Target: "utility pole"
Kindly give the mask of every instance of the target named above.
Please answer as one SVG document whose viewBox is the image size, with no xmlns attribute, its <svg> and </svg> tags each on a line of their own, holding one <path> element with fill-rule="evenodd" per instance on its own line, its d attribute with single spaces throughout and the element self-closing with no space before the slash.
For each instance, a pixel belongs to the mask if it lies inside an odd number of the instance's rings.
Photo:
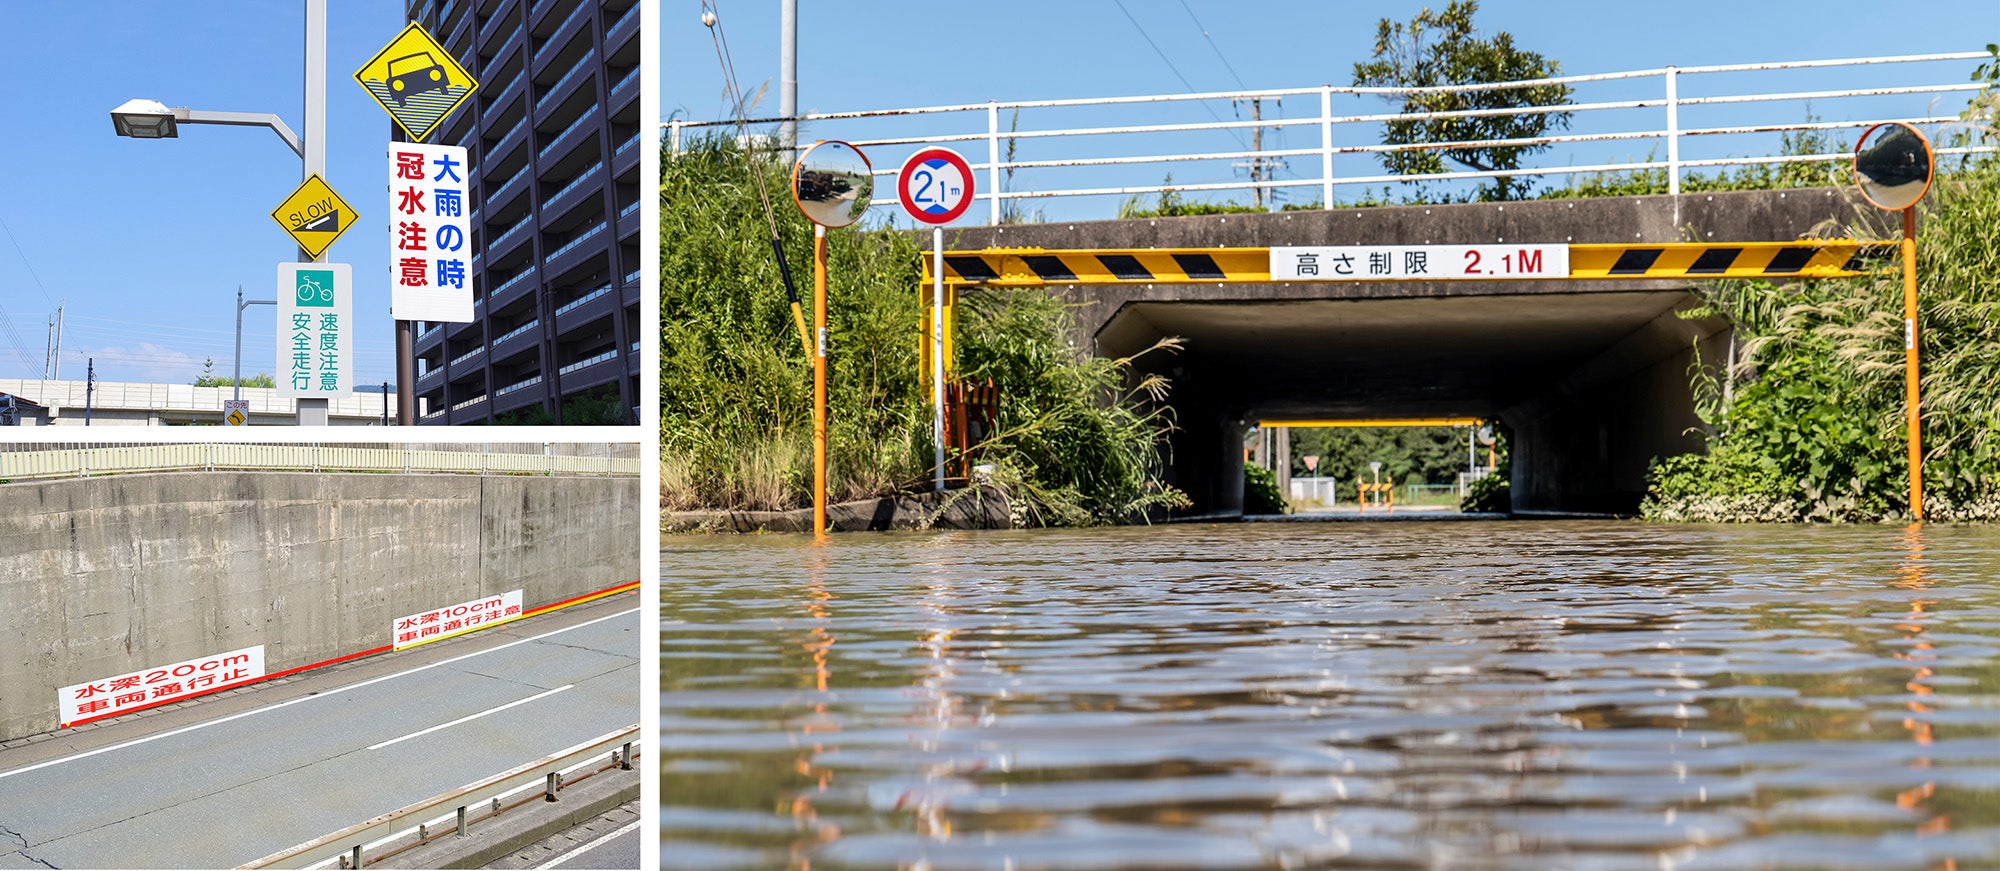
<svg viewBox="0 0 2000 871">
<path fill-rule="evenodd" d="M 781 0 L 781 62 L 780 113 L 782 118 L 780 128 L 780 145 L 787 162 L 793 161 L 797 140 L 797 63 L 798 41 L 797 0 Z"/>
<path fill-rule="evenodd" d="M 87 358 L 86 397 L 86 413 L 84 426 L 90 426 L 94 391 L 94 358 Z"/>
<path fill-rule="evenodd" d="M 1261 122 L 1261 98 L 1254 97 L 1246 100 L 1232 100 L 1233 104 L 1249 102 L 1253 123 L 1251 138 L 1252 158 L 1245 164 L 1235 164 L 1239 166 L 1246 166 L 1253 186 L 1253 195 L 1257 209 L 1263 212 L 1274 198 L 1262 183 L 1273 177 L 1273 164 L 1278 161 L 1262 158 L 1262 126 L 1254 122 Z"/>
<path fill-rule="evenodd" d="M 64 307 L 59 305 L 58 309 L 50 323 L 49 336 L 45 361 L 44 380 L 59 380 L 59 370 Z"/>
</svg>

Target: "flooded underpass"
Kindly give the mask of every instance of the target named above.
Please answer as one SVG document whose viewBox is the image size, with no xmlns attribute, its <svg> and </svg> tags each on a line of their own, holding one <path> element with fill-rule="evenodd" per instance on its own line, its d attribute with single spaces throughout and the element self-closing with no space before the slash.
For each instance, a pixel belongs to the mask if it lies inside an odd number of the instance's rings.
<svg viewBox="0 0 2000 871">
<path fill-rule="evenodd" d="M 662 558 L 662 855 L 667 867 L 913 869 L 1439 867 L 1556 868 L 1963 868 L 2000 865 L 2000 530 L 1948 527 L 1696 527 L 1617 522 L 1242 524 L 1105 530 L 840 536 L 822 548 L 799 536 L 667 537 Z"/>
</svg>

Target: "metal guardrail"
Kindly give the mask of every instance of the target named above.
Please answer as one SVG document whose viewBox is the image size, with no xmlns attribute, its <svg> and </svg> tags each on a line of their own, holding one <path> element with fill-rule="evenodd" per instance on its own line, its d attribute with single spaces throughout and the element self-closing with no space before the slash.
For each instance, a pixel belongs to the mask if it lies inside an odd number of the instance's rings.
<svg viewBox="0 0 2000 871">
<path fill-rule="evenodd" d="M 361 869 L 372 855 L 384 859 L 383 853 L 371 852 L 393 840 L 417 834 L 410 847 L 440 837 L 464 836 L 470 824 L 495 819 L 507 810 L 530 801 L 558 801 L 563 786 L 604 770 L 631 770 L 636 745 L 640 743 L 640 727 L 636 724 L 449 792 L 430 798 L 240 866 L 247 869 L 272 868 L 294 869 L 309 868 L 337 861 L 340 868 Z M 592 768 L 586 775 L 571 776 L 582 768 Z M 434 835 L 429 829 L 450 824 Z"/>
<path fill-rule="evenodd" d="M 87 477 L 99 475 L 184 471 L 240 471 L 369 472 L 411 474 L 523 474 L 606 477 L 636 477 L 641 470 L 638 458 L 602 457 L 325 445 L 217 444 L 106 445 L 50 450 L 0 451 L 0 479 Z"/>
<path fill-rule="evenodd" d="M 845 139 L 869 153 L 878 181 L 872 208 L 895 209 L 894 178 L 904 157 L 927 145 L 985 146 L 976 199 L 988 203 L 987 221 L 1001 224 L 1008 204 L 1032 199 L 1301 188 L 1317 193 L 1319 209 L 1336 209 L 1335 187 L 1426 182 L 1448 183 L 1511 177 L 1662 172 L 1671 193 L 1678 194 L 1689 169 L 1843 160 L 1847 153 L 1775 154 L 1774 136 L 1862 129 L 1882 121 L 1956 122 L 1956 105 L 1937 116 L 1939 97 L 1971 94 L 1988 86 L 1968 80 L 1972 61 L 1992 58 L 1985 51 L 1918 55 L 1654 69 L 1464 86 L 1409 88 L 1323 86 L 1291 89 L 989 103 L 802 115 L 798 120 L 816 136 Z M 1336 99 L 1393 98 L 1411 94 L 1515 89 L 1550 84 L 1579 85 L 1612 90 L 1602 98 L 1556 106 L 1413 113 L 1336 111 Z M 1951 82 L 1854 89 L 1780 89 L 1692 96 L 1682 94 L 1684 79 L 1700 76 L 1720 90 L 1749 77 L 1764 81 L 1781 73 L 1848 67 L 1878 68 L 1923 63 L 1952 65 Z M 1382 145 L 1379 126 L 1389 121 L 1541 114 L 1571 112 L 1575 133 L 1531 138 Z M 1519 169 L 1400 175 L 1381 172 L 1373 159 L 1382 153 L 1492 146 L 1562 145 L 1527 158 L 1540 164 Z M 1168 122 L 1180 106 L 1216 101 L 1281 103 L 1286 98 L 1318 104 L 1316 115 L 1222 121 Z M 1138 166 L 1231 177 L 1248 162 L 1287 169 L 1294 158 L 1316 164 L 1316 175 L 1185 183 L 1106 183 Z M 1319 141 L 1310 147 L 1251 149 L 1242 134 L 1258 128 L 1267 131 L 1303 130 Z M 679 150 L 692 132 L 733 133 L 739 121 L 671 121 L 663 123 L 669 149 Z M 1968 145 L 1937 148 L 1940 156 L 2000 152 L 1990 118 Z M 1610 159 L 1600 143 L 1629 143 L 1666 150 L 1664 158 Z M 1014 120 L 1063 116 L 1088 118 L 1089 126 L 1012 127 Z M 1810 120 L 1836 102 L 1850 109 L 1845 120 Z M 1367 157 L 1371 168 L 1336 171 L 1336 158 Z M 1728 107 L 1789 102 L 1795 108 L 1739 110 Z M 1192 138 L 1201 145 L 1176 150 L 1155 145 Z M 1214 150 L 1220 133 L 1233 138 L 1234 150 Z M 740 123 L 765 127 L 783 119 L 763 118 Z M 1907 99 L 1930 96 L 1930 107 Z M 1138 122 L 1109 125 L 1111 117 Z M 1016 159 L 1016 149 L 1038 155 Z"/>
</svg>

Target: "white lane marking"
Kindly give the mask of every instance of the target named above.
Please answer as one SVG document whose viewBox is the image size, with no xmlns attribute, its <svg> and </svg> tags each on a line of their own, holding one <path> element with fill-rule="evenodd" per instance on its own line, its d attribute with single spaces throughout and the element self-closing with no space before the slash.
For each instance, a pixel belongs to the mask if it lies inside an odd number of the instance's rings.
<svg viewBox="0 0 2000 871">
<path fill-rule="evenodd" d="M 613 839 L 628 833 L 640 825 L 641 820 L 635 820 L 622 827 L 590 842 L 582 845 L 547 862 L 533 867 L 537 871 L 554 868 L 563 863 L 603 844 Z"/>
<path fill-rule="evenodd" d="M 445 723 L 437 725 L 412 733 L 367 747 L 368 750 L 377 750 L 410 739 L 467 722 L 573 688 L 573 684 L 560 687 Z"/>
<path fill-rule="evenodd" d="M 194 724 L 177 729 L 0 773 L 0 779 L 131 747 L 217 725 L 245 717 L 276 710 L 298 703 L 325 698 L 356 689 L 515 646 L 532 642 L 584 627 L 638 613 L 640 609 L 635 608 L 550 632 L 384 676 L 247 711 L 210 721 Z"/>
</svg>

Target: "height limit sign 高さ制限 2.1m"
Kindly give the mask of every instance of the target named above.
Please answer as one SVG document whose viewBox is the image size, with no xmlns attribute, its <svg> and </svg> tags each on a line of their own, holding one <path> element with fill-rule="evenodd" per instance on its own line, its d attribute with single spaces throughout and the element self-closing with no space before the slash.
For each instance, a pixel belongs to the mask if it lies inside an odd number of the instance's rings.
<svg viewBox="0 0 2000 871">
<path fill-rule="evenodd" d="M 411 23 L 401 33 L 357 71 L 353 76 L 415 142 L 424 142 L 445 119 L 477 90 L 478 82 L 450 54 L 417 23 Z"/>
<path fill-rule="evenodd" d="M 898 196 L 907 213 L 914 219 L 926 224 L 939 226 L 950 223 L 964 214 L 973 201 L 972 171 L 964 158 L 952 150 L 944 148 L 927 148 L 916 153 L 904 163 L 898 175 Z"/>
<path fill-rule="evenodd" d="M 1269 251 L 1269 278 L 1274 281 L 1432 280 L 1546 279 L 1569 277 L 1569 246 L 1561 244 L 1472 244 L 1468 245 L 1385 245 L 1273 247 Z"/>
</svg>

